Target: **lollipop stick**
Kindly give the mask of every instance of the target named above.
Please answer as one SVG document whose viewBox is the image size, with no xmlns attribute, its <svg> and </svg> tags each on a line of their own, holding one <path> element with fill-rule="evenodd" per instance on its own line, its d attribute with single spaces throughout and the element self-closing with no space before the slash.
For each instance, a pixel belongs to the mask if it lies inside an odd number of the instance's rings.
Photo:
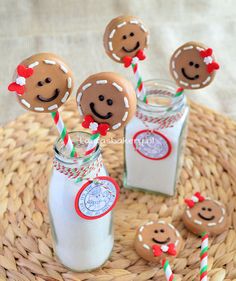
<svg viewBox="0 0 236 281">
<path fill-rule="evenodd" d="M 71 140 L 71 139 L 68 134 L 67 130 L 63 121 L 58 111 L 54 112 L 52 112 L 51 115 L 53 119 L 59 133 L 61 138 L 63 141 L 67 150 L 70 152 L 70 156 L 72 157 L 76 157 L 77 154 L 76 153 L 75 148 Z"/>
<path fill-rule="evenodd" d="M 176 280 L 173 274 L 168 260 L 164 259 L 162 261 L 162 266 L 164 269 L 165 274 L 166 278 L 167 281 L 172 281 Z"/>
<path fill-rule="evenodd" d="M 135 78 L 137 84 L 136 85 L 136 93 L 139 99 L 140 99 L 145 102 L 147 102 L 146 94 L 144 86 L 142 79 L 142 77 L 139 70 L 139 66 L 138 62 L 136 63 L 132 63 L 132 67 Z"/>
<path fill-rule="evenodd" d="M 100 134 L 98 133 L 94 133 L 96 134 L 92 134 L 89 140 L 88 146 L 87 146 L 86 150 L 85 155 L 89 155 L 94 152 L 94 151 L 96 148 L 100 138 Z"/>
<path fill-rule="evenodd" d="M 205 232 L 203 232 L 201 236 L 202 236 L 201 247 L 200 258 L 201 262 L 200 275 L 200 280 L 202 281 L 206 281 L 208 280 L 207 276 L 208 262 L 208 234 Z"/>
<path fill-rule="evenodd" d="M 175 94 L 175 97 L 177 97 L 181 96 L 184 92 L 184 88 L 180 87 L 181 88 L 178 88 Z"/>
</svg>

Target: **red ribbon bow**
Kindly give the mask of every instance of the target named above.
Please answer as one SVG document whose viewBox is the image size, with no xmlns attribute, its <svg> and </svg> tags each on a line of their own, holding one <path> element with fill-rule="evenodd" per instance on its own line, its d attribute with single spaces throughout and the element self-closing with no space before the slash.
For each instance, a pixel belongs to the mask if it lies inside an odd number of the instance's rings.
<svg viewBox="0 0 236 281">
<path fill-rule="evenodd" d="M 187 204 L 189 208 L 193 208 L 195 204 L 195 203 L 202 202 L 205 200 L 205 196 L 204 198 L 200 193 L 201 192 L 196 192 L 192 198 L 190 199 L 185 199 L 185 203 Z"/>
<path fill-rule="evenodd" d="M 104 123 L 98 124 L 98 123 L 94 121 L 93 117 L 91 115 L 87 115 L 84 117 L 84 121 L 82 123 L 83 128 L 87 128 L 91 129 L 93 135 L 94 134 L 98 133 L 102 136 L 106 136 L 108 130 L 110 126 L 108 125 L 110 124 Z"/>
<path fill-rule="evenodd" d="M 210 48 L 208 48 L 208 49 L 200 51 L 200 56 L 203 58 L 211 57 L 212 59 L 212 62 L 205 62 L 207 65 L 207 71 L 208 73 L 212 73 L 214 70 L 218 70 L 220 67 L 218 63 L 214 61 L 213 62 L 213 58 L 210 56 L 212 56 L 213 50 Z"/>
<path fill-rule="evenodd" d="M 22 65 L 18 65 L 17 67 L 17 71 L 18 77 L 17 77 L 15 82 L 9 84 L 8 89 L 8 90 L 13 92 L 17 92 L 18 95 L 23 95 L 25 92 L 25 79 L 30 77 L 33 73 L 33 68 L 27 68 L 26 66 Z"/>
<path fill-rule="evenodd" d="M 139 60 L 144 60 L 146 57 L 143 50 L 139 50 L 136 54 L 135 57 L 125 56 L 123 59 L 124 67 L 126 67 L 126 68 L 130 66 L 131 65 L 134 58 L 137 58 Z"/>
<path fill-rule="evenodd" d="M 175 244 L 173 243 L 168 244 L 170 245 L 163 245 L 161 246 L 157 245 L 153 245 L 152 248 L 154 256 L 157 257 L 161 256 L 164 253 L 166 253 L 172 256 L 174 256 L 178 253 L 176 251 Z"/>
</svg>

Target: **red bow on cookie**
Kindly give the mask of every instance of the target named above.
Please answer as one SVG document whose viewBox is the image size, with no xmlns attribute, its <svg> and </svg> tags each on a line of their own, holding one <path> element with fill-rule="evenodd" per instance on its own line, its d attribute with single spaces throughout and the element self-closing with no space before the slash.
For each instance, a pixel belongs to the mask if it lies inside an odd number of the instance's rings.
<svg viewBox="0 0 236 281">
<path fill-rule="evenodd" d="M 153 245 L 152 248 L 154 256 L 157 257 L 161 256 L 164 253 L 166 253 L 172 256 L 175 256 L 177 254 L 175 246 L 175 244 L 171 243 L 168 245 L 163 245 L 161 246 L 157 245 Z"/>
<path fill-rule="evenodd" d="M 123 59 L 124 67 L 126 67 L 126 68 L 130 66 L 132 63 L 136 63 L 140 60 L 144 60 L 146 57 L 143 50 L 139 50 L 136 54 L 135 57 L 133 57 L 125 56 Z"/>
<path fill-rule="evenodd" d="M 204 198 L 200 193 L 201 192 L 197 192 L 193 195 L 191 199 L 185 199 L 185 203 L 187 204 L 189 208 L 193 208 L 195 204 L 196 203 L 201 202 L 205 200 L 205 196 Z"/>
<path fill-rule="evenodd" d="M 17 70 L 18 78 L 17 76 L 16 81 L 10 84 L 9 83 L 8 90 L 14 92 L 15 92 L 19 95 L 23 95 L 25 92 L 25 91 L 26 78 L 29 78 L 33 73 L 33 68 L 27 68 L 26 66 L 22 65 L 18 65 Z"/>
<path fill-rule="evenodd" d="M 106 136 L 108 130 L 110 126 L 108 125 L 110 124 L 104 123 L 98 124 L 98 123 L 94 121 L 93 117 L 91 115 L 87 115 L 84 117 L 84 121 L 82 123 L 83 128 L 89 128 L 91 130 L 92 134 L 96 134 L 98 133 L 102 136 Z"/>
<path fill-rule="evenodd" d="M 210 48 L 208 48 L 208 49 L 200 51 L 200 55 L 204 60 L 204 61 L 207 66 L 207 71 L 208 73 L 212 73 L 214 70 L 218 70 L 220 66 L 219 65 L 217 62 L 213 61 L 213 57 L 212 56 L 213 50 Z"/>
</svg>

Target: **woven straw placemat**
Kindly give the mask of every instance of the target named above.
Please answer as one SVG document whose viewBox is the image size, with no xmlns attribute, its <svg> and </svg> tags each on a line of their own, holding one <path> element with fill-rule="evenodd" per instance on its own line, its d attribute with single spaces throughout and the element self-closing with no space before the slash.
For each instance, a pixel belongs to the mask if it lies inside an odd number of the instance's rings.
<svg viewBox="0 0 236 281">
<path fill-rule="evenodd" d="M 115 245 L 110 259 L 101 269 L 88 273 L 74 273 L 67 270 L 56 260 L 53 252 L 47 208 L 47 199 L 48 181 L 52 166 L 53 152 L 52 146 L 57 136 L 57 132 L 50 117 L 43 114 L 28 113 L 20 117 L 15 121 L 0 129 L 0 138 L 1 142 L 0 151 L 0 238 L 0 280 L 15 280 L 19 281 L 34 280 L 91 280 L 118 281 L 165 280 L 162 268 L 158 265 L 150 264 L 138 257 L 133 248 L 133 244 L 136 228 L 141 224 L 150 219 L 155 220 L 161 218 L 173 223 L 180 231 L 185 241 L 184 249 L 172 264 L 172 268 L 178 280 L 199 280 L 199 265 L 200 239 L 194 236 L 184 229 L 181 219 L 181 215 L 185 207 L 183 201 L 184 197 L 189 196 L 194 192 L 199 190 L 204 194 L 219 200 L 225 204 L 230 218 L 230 229 L 215 238 L 210 238 L 209 265 L 209 276 L 211 281 L 230 280 L 236 280 L 236 132 L 236 123 L 201 106 L 195 104 L 191 104 L 190 122 L 184 164 L 181 174 L 176 196 L 170 198 L 122 189 L 121 196 L 115 212 Z M 122 145 L 115 144 L 104 147 L 103 152 L 104 159 L 110 173 L 122 186 L 123 166 L 123 152 Z M 64 120 L 70 130 L 76 130 L 80 129 L 75 104 L 70 102 L 65 107 L 63 113 Z"/>
</svg>

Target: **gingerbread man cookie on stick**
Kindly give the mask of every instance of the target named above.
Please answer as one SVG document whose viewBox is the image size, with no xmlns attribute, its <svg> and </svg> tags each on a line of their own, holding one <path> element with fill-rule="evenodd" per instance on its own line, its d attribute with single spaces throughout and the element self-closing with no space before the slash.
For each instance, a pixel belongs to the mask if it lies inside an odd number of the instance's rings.
<svg viewBox="0 0 236 281">
<path fill-rule="evenodd" d="M 162 262 L 167 280 L 173 280 L 174 277 L 170 267 L 168 259 L 174 259 L 179 253 L 183 245 L 183 241 L 177 229 L 171 224 L 164 221 L 150 221 L 140 227 L 137 232 L 134 245 L 135 249 L 139 256 L 148 261 L 156 263 Z"/>
<path fill-rule="evenodd" d="M 184 224 L 189 231 L 197 235 L 201 235 L 202 239 L 200 257 L 201 261 L 200 280 L 207 281 L 208 255 L 208 235 L 218 235 L 224 231 L 228 228 L 227 221 L 226 210 L 224 206 L 220 202 L 201 195 L 200 192 L 196 192 L 191 199 L 185 199 L 185 203 L 188 205 L 183 215 L 183 220 Z"/>
<path fill-rule="evenodd" d="M 67 100 L 72 93 L 73 85 L 73 73 L 63 60 L 57 55 L 50 53 L 38 53 L 22 61 L 17 67 L 14 76 L 14 82 L 10 83 L 8 87 L 8 90 L 15 93 L 17 99 L 21 106 L 27 110 L 39 113 L 50 113 L 65 145 L 70 154 L 71 157 L 76 156 L 75 148 L 68 134 L 65 126 L 58 110 Z"/>
<path fill-rule="evenodd" d="M 133 71 L 137 85 L 136 86 L 137 96 L 144 101 L 146 101 L 145 89 L 142 81 L 142 77 L 140 73 L 139 66 L 139 62 L 146 58 L 144 51 L 148 46 L 149 42 L 149 31 L 141 20 L 134 16 L 119 16 L 111 21 L 107 26 L 104 35 L 103 41 L 105 50 L 108 56 L 113 60 L 119 63 L 123 63 L 125 68 L 126 67 L 132 66 Z"/>
<path fill-rule="evenodd" d="M 101 72 L 93 75 L 89 77 L 82 83 L 77 92 L 77 104 L 80 115 L 83 117 L 82 127 L 90 129 L 93 135 L 86 154 L 90 154 L 96 148 L 100 135 L 105 136 L 108 131 L 116 130 L 126 125 L 133 116 L 134 116 L 136 108 L 136 97 L 134 88 L 130 82 L 118 74 L 110 72 Z"/>
<path fill-rule="evenodd" d="M 176 96 L 180 96 L 183 92 L 184 89 L 191 89 L 193 90 L 203 88 L 209 85 L 213 80 L 215 76 L 216 72 L 219 68 L 219 64 L 215 60 L 212 49 L 199 42 L 187 42 L 176 50 L 173 54 L 170 60 L 170 72 L 177 84 L 180 88 L 176 91 Z"/>
</svg>

